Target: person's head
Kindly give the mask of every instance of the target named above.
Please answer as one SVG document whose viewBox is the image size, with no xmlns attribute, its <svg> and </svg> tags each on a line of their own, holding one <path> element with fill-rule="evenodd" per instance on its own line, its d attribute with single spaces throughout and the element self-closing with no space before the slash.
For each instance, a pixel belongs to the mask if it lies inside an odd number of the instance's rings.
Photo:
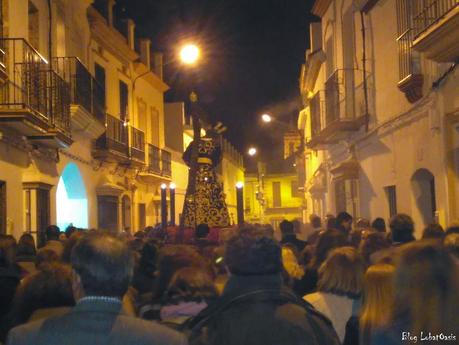
<svg viewBox="0 0 459 345">
<path fill-rule="evenodd" d="M 187 267 L 197 267 L 201 269 L 208 270 L 210 275 L 211 273 L 209 265 L 203 257 L 199 253 L 196 248 L 188 245 L 168 245 L 160 249 L 157 265 L 158 269 L 157 274 L 157 279 L 155 280 L 155 284 L 153 296 L 155 298 L 160 298 L 162 297 L 170 282 L 172 277 L 179 269 Z"/>
<path fill-rule="evenodd" d="M 36 252 L 35 241 L 32 235 L 28 233 L 24 233 L 19 239 L 17 247 L 17 256 L 35 256 Z"/>
<path fill-rule="evenodd" d="M 139 270 L 149 275 L 153 275 L 156 270 L 157 264 L 158 252 L 159 252 L 157 244 L 153 240 L 149 240 L 145 242 L 140 254 L 139 266 Z"/>
<path fill-rule="evenodd" d="M 366 339 L 362 339 L 361 344 L 369 344 L 368 334 L 373 329 L 383 326 L 388 320 L 391 314 L 394 300 L 394 291 L 393 282 L 395 267 L 392 265 L 384 263 L 369 266 L 364 276 L 363 299 L 363 303 L 360 318 L 360 333 Z"/>
<path fill-rule="evenodd" d="M 269 275 L 282 273 L 282 262 L 281 249 L 279 245 L 274 239 L 267 236 L 263 231 L 252 225 L 244 225 L 232 238 L 227 241 L 225 248 L 225 262 L 231 274 L 236 275 L 248 276 L 253 275 Z"/>
<path fill-rule="evenodd" d="M 310 219 L 310 223 L 313 228 L 316 229 L 320 229 L 322 225 L 321 222 L 321 218 L 316 215 L 312 214 L 309 219 Z"/>
<path fill-rule="evenodd" d="M 74 306 L 74 299 L 72 291 L 72 280 L 71 269 L 69 266 L 57 263 L 49 263 L 43 265 L 39 271 L 25 277 L 18 288 L 14 299 L 11 314 L 12 325 L 16 325 L 27 322 L 32 313 L 38 309 L 70 306 Z"/>
<path fill-rule="evenodd" d="M 406 243 L 415 240 L 413 233 L 414 233 L 414 223 L 411 217 L 405 214 L 397 214 L 391 218 L 389 227 L 391 231 L 391 237 L 393 242 L 402 243 Z"/>
<path fill-rule="evenodd" d="M 35 265 L 37 269 L 41 269 L 42 266 L 46 264 L 55 263 L 59 261 L 59 257 L 57 253 L 54 250 L 45 248 L 42 248 L 37 251 L 37 254 L 35 260 Z"/>
<path fill-rule="evenodd" d="M 422 235 L 422 239 L 438 239 L 442 240 L 445 236 L 445 233 L 443 228 L 440 224 L 432 223 L 434 224 L 429 224 L 424 230 Z"/>
<path fill-rule="evenodd" d="M 196 230 L 195 235 L 197 239 L 203 239 L 207 237 L 209 233 L 210 230 L 208 225 L 206 224 L 199 224 L 196 228 Z"/>
<path fill-rule="evenodd" d="M 346 246 L 347 243 L 346 238 L 343 233 L 337 230 L 327 230 L 320 233 L 316 246 L 314 256 L 312 263 L 314 267 L 318 268 L 326 258 L 329 252 L 333 249 L 339 247 Z"/>
<path fill-rule="evenodd" d="M 326 230 L 336 230 L 336 217 L 332 216 L 333 215 L 328 215 L 326 219 Z"/>
<path fill-rule="evenodd" d="M 282 220 L 279 225 L 282 236 L 291 235 L 295 234 L 294 228 L 294 224 L 291 222 L 287 220 Z"/>
<path fill-rule="evenodd" d="M 386 237 L 385 233 L 379 232 L 372 232 L 367 234 L 367 236 L 360 242 L 359 250 L 366 263 L 370 265 L 371 259 L 371 255 L 375 253 L 380 250 L 390 247 L 391 243 Z"/>
<path fill-rule="evenodd" d="M 53 240 L 58 241 L 59 239 L 60 233 L 60 229 L 58 226 L 54 225 L 49 225 L 46 229 L 45 233 L 46 235 L 46 240 L 48 241 Z"/>
<path fill-rule="evenodd" d="M 459 224 L 454 223 L 456 224 L 451 224 L 446 230 L 446 235 L 448 235 L 454 233 L 459 234 Z"/>
<path fill-rule="evenodd" d="M 364 218 L 360 217 L 362 218 L 358 218 L 356 222 L 355 227 L 358 230 L 366 230 L 370 228 L 370 221 L 368 219 Z"/>
<path fill-rule="evenodd" d="M 11 265 L 15 262 L 17 245 L 15 240 L 13 236 L 9 235 L 0 234 L 0 267 L 7 267 Z"/>
<path fill-rule="evenodd" d="M 426 333 L 431 332 L 435 334 L 456 332 L 459 324 L 459 294 L 459 265 L 438 241 L 424 240 L 410 243 L 402 246 L 396 267 L 395 278 L 395 298 L 392 319 L 397 321 L 401 318 L 408 318 L 407 330 L 418 334 L 422 331 Z"/>
<path fill-rule="evenodd" d="M 348 233 L 349 233 L 352 227 L 353 218 L 349 213 L 345 212 L 341 212 L 337 215 L 336 220 L 336 228 L 339 230 L 343 230 Z"/>
<path fill-rule="evenodd" d="M 73 233 L 77 232 L 78 230 L 77 228 L 72 225 L 69 225 L 65 230 L 65 235 L 67 239 L 71 237 Z"/>
<path fill-rule="evenodd" d="M 379 218 L 375 218 L 372 223 L 371 226 L 375 231 L 380 232 L 386 232 L 386 224 L 384 219 L 377 217 Z"/>
<path fill-rule="evenodd" d="M 133 256 L 126 243 L 119 239 L 108 234 L 100 232 L 86 235 L 79 239 L 72 251 L 71 260 L 73 271 L 73 286 L 76 297 L 91 296 L 105 296 L 121 298 L 126 292 L 130 283 L 133 273 Z"/>
<path fill-rule="evenodd" d="M 356 298 L 360 296 L 363 284 L 363 277 L 365 270 L 365 266 L 362 258 L 357 251 L 357 250 L 352 247 L 341 247 L 333 250 L 319 269 L 319 278 L 317 287 L 319 291 Z"/>
<path fill-rule="evenodd" d="M 81 237 L 82 237 L 86 234 L 82 231 L 76 231 L 65 241 L 62 256 L 62 262 L 70 264 L 71 260 L 71 255 L 73 248 Z"/>
<path fill-rule="evenodd" d="M 166 291 L 164 298 L 167 303 L 177 303 L 182 301 L 189 302 L 207 302 L 217 298 L 217 291 L 211 276 L 209 275 L 207 271 L 196 267 L 186 267 L 178 270 L 173 275 Z"/>
<path fill-rule="evenodd" d="M 444 240 L 444 245 L 447 251 L 457 258 L 458 260 L 459 258 L 459 233 L 452 233 L 448 235 L 447 235 Z"/>
</svg>

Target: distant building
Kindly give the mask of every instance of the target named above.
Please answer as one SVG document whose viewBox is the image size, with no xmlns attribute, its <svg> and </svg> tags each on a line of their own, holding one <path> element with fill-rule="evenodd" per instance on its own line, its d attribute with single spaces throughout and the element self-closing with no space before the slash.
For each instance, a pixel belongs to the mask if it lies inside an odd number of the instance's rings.
<svg viewBox="0 0 459 345">
<path fill-rule="evenodd" d="M 310 25 L 310 49 L 306 51 L 306 59 L 301 71 L 300 86 L 304 107 L 299 116 L 298 127 L 304 132 L 307 149 L 304 155 L 306 213 L 322 215 L 344 211 L 367 218 L 383 217 L 387 219 L 399 211 L 413 215 L 419 236 L 424 225 L 435 222 L 446 225 L 459 217 L 458 189 L 459 185 L 457 152 L 459 148 L 459 70 L 457 66 L 459 55 L 459 3 L 455 1 L 430 1 L 390 0 L 386 1 L 316 0 L 312 10 L 322 21 Z"/>
<path fill-rule="evenodd" d="M 303 197 L 296 167 L 297 157 L 297 151 L 300 139 L 298 135 L 287 131 L 284 137 L 284 153 L 290 149 L 290 143 L 294 143 L 294 148 L 286 159 L 281 159 L 278 161 L 273 161 L 267 164 L 261 162 L 257 163 L 257 172 L 246 172 L 245 177 L 245 221 L 253 223 L 271 224 L 277 232 L 278 231 L 280 222 L 285 219 L 290 220 L 302 220 L 303 216 Z"/>
</svg>

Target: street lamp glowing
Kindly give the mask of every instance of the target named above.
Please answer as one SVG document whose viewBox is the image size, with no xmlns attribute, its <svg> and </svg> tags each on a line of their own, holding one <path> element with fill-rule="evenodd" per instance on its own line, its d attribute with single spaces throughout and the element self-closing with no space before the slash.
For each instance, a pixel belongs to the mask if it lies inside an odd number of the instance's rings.
<svg viewBox="0 0 459 345">
<path fill-rule="evenodd" d="M 268 123 L 272 122 L 272 117 L 268 114 L 265 114 L 261 115 L 261 118 L 263 122 Z"/>
<path fill-rule="evenodd" d="M 168 186 L 164 183 L 163 182 L 160 186 L 161 189 L 165 190 L 167 187 Z"/>
<path fill-rule="evenodd" d="M 236 188 L 238 189 L 242 189 L 244 185 L 243 182 L 240 181 L 236 183 Z"/>
<path fill-rule="evenodd" d="M 180 58 L 182 62 L 188 65 L 192 65 L 196 63 L 199 58 L 200 54 L 200 50 L 199 49 L 196 45 L 192 44 L 187 44 L 181 49 L 180 54 Z"/>
<path fill-rule="evenodd" d="M 176 188 L 176 184 L 172 182 L 169 184 L 169 188 L 171 189 L 175 189 Z"/>
<path fill-rule="evenodd" d="M 249 148 L 248 153 L 251 157 L 252 156 L 256 155 L 257 151 L 258 150 L 254 147 L 250 147 L 252 148 Z"/>
</svg>

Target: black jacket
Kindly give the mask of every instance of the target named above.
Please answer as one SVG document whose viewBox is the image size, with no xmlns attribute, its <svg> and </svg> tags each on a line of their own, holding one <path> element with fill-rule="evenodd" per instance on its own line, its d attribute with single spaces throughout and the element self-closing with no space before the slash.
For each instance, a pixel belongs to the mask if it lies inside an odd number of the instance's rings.
<svg viewBox="0 0 459 345">
<path fill-rule="evenodd" d="M 261 276 L 237 276 L 233 275 L 228 282 L 221 298 L 204 310 L 188 324 L 189 341 L 191 345 L 278 345 L 282 344 L 295 345 L 317 345 L 321 344 L 338 345 L 339 341 L 330 321 L 315 310 L 307 303 L 282 286 L 282 280 L 280 275 Z"/>
</svg>

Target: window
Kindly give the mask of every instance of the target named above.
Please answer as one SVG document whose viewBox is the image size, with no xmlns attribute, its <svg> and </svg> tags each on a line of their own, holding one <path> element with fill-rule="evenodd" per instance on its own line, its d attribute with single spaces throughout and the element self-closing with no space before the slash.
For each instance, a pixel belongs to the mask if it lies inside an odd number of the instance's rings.
<svg viewBox="0 0 459 345">
<path fill-rule="evenodd" d="M 290 142 L 289 144 L 289 148 L 288 155 L 289 156 L 293 155 L 295 152 L 295 144 L 294 142 Z"/>
<path fill-rule="evenodd" d="M 95 96 L 99 101 L 99 102 L 103 107 L 105 110 L 106 98 L 106 76 L 105 69 L 100 65 L 96 63 L 95 66 L 95 78 L 98 85 L 97 84 L 98 88 L 94 88 L 95 94 L 96 92 Z"/>
<path fill-rule="evenodd" d="M 30 0 L 28 3 L 28 34 L 29 42 L 35 49 L 39 50 L 39 12 L 38 10 Z"/>
<path fill-rule="evenodd" d="M 2 181 L 0 181 L 0 234 L 6 234 L 6 228 L 7 224 L 6 219 L 6 208 L 7 204 L 6 197 L 6 182 Z"/>
<path fill-rule="evenodd" d="M 274 208 L 278 208 L 281 207 L 281 186 L 280 182 L 274 182 L 272 183 L 273 195 L 273 206 Z"/>
<path fill-rule="evenodd" d="M 141 230 L 145 229 L 146 225 L 146 204 L 144 203 L 139 203 L 138 205 L 138 209 L 139 225 L 138 229 Z"/>
<path fill-rule="evenodd" d="M 291 181 L 291 196 L 292 198 L 296 198 L 301 197 L 301 196 L 298 189 L 298 181 L 294 180 L 295 181 Z"/>
<path fill-rule="evenodd" d="M 384 187 L 388 203 L 389 212 L 389 216 L 391 217 L 397 214 L 397 207 L 396 190 L 396 186 L 394 185 Z"/>
<path fill-rule="evenodd" d="M 359 211 L 358 207 L 359 203 L 358 180 L 356 179 L 340 179 L 335 182 L 335 201 L 336 213 L 345 211 L 349 213 L 354 217 L 359 217 Z"/>
<path fill-rule="evenodd" d="M 157 146 L 159 146 L 159 113 L 157 109 L 153 107 L 151 109 L 151 120 L 150 127 L 151 139 L 151 143 Z"/>
<path fill-rule="evenodd" d="M 128 88 L 127 84 L 120 80 L 119 84 L 120 104 L 120 119 L 124 121 L 127 119 L 128 111 L 128 97 L 129 93 L 128 92 Z"/>
<path fill-rule="evenodd" d="M 118 229 L 118 198 L 114 196 L 98 196 L 97 200 L 98 204 L 98 225 L 99 229 L 113 231 L 111 232 L 116 232 Z"/>
<path fill-rule="evenodd" d="M 147 117 L 146 119 L 147 106 L 145 102 L 141 100 L 139 100 L 138 103 L 138 129 L 139 129 L 145 133 L 146 133 L 147 125 Z"/>
</svg>

